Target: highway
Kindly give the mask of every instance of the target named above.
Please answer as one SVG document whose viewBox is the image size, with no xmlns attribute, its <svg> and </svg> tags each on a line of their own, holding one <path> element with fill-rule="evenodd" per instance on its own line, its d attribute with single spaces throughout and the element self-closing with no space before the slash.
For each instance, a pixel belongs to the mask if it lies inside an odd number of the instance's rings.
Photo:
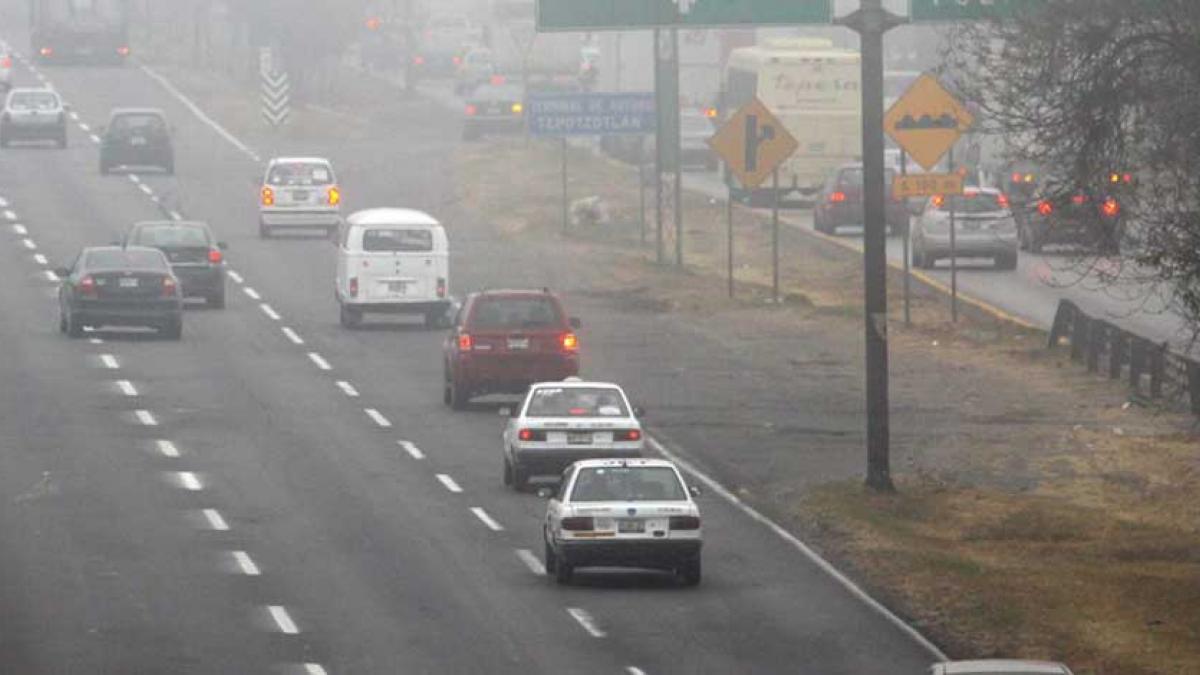
<svg viewBox="0 0 1200 675">
<path fill-rule="evenodd" d="M 791 673 L 817 675 L 893 675 L 923 672 L 939 653 L 878 606 L 860 598 L 775 527 L 704 479 L 705 583 L 685 590 L 658 574 L 599 574 L 564 589 L 545 579 L 540 564 L 542 500 L 506 491 L 500 481 L 500 420 L 493 405 L 453 414 L 440 403 L 442 333 L 404 327 L 349 331 L 339 328 L 332 291 L 333 253 L 329 241 L 314 238 L 258 239 L 255 184 L 268 151 L 329 156 L 339 166 L 349 208 L 399 204 L 437 211 L 455 195 L 450 155 L 461 134 L 456 121 L 432 101 L 398 103 L 360 140 L 269 145 L 265 138 L 241 139 L 201 115 L 204 101 L 186 102 L 144 68 L 32 68 L 20 59 L 17 84 L 50 83 L 73 107 L 70 148 L 15 147 L 0 153 L 0 382 L 0 671 L 19 673 Z M 189 310 L 181 344 L 118 331 L 72 341 L 59 334 L 51 271 L 86 245 L 107 243 L 134 221 L 175 216 L 206 220 L 230 246 L 231 284 L 228 310 Z M 178 175 L 99 176 L 94 135 L 113 106 L 161 106 L 175 126 Z M 475 229 L 453 241 L 455 287 L 562 285 L 570 273 Z M 586 374 L 631 359 L 659 326 L 633 324 L 634 334 L 615 335 L 613 309 L 575 297 L 586 326 L 596 326 Z M 662 385 L 634 381 L 632 390 L 664 394 Z M 693 438 L 685 431 L 674 438 L 685 455 Z M 687 411 L 665 419 L 686 430 Z M 858 427 L 853 405 L 840 423 Z"/>
</svg>

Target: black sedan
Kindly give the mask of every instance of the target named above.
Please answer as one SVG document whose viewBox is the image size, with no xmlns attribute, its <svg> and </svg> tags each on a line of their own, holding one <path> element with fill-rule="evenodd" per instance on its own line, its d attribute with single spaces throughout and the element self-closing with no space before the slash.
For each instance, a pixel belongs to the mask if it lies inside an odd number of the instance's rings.
<svg viewBox="0 0 1200 675">
<path fill-rule="evenodd" d="M 486 134 L 521 134 L 525 127 L 524 104 L 524 89 L 518 85 L 510 84 L 489 84 L 478 86 L 467 100 L 464 112 L 463 140 L 475 140 Z"/>
<path fill-rule="evenodd" d="M 147 108 L 119 108 L 112 111 L 109 122 L 104 129 L 100 153 L 99 169 L 101 174 L 109 174 L 113 168 L 121 166 L 150 166 L 160 168 L 167 174 L 174 174 L 175 159 L 169 126 L 162 110 Z"/>
<path fill-rule="evenodd" d="M 131 247 L 96 247 L 83 249 L 70 267 L 57 270 L 61 282 L 59 292 L 60 330 L 73 338 L 81 338 L 85 327 L 132 326 L 155 328 L 169 339 L 178 340 L 182 335 L 182 295 L 179 282 L 163 252 L 153 248 Z"/>
<path fill-rule="evenodd" d="M 162 221 L 148 221 L 135 224 L 126 235 L 124 244 L 160 249 L 167 257 L 174 273 L 182 285 L 182 292 L 185 298 L 203 298 L 209 307 L 221 309 L 226 305 L 226 268 L 224 257 L 225 243 L 217 241 L 209 226 L 202 222 Z"/>
</svg>

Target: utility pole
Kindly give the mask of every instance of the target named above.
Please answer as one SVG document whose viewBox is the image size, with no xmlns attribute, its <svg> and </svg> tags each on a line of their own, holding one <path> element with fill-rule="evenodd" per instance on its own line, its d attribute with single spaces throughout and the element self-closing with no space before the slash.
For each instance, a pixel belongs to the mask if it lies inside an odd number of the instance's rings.
<svg viewBox="0 0 1200 675">
<path fill-rule="evenodd" d="M 858 33 L 861 39 L 864 188 L 864 276 L 865 298 L 867 444 L 867 487 L 878 492 L 895 491 L 890 472 L 888 374 L 886 245 L 883 69 L 883 36 L 889 30 L 903 23 L 903 19 L 885 10 L 880 0 L 862 0 L 860 9 L 839 22 Z"/>
</svg>

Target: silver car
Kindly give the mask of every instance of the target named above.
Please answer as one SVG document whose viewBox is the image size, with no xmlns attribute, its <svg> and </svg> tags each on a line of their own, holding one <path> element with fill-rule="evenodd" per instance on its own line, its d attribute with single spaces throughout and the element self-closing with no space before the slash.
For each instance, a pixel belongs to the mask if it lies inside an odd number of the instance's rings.
<svg viewBox="0 0 1200 675">
<path fill-rule="evenodd" d="M 967 188 L 962 195 L 933 197 L 928 200 L 924 209 L 912 226 L 913 265 L 920 268 L 932 269 L 937 260 L 951 257 L 950 225 L 952 212 L 955 224 L 955 257 L 993 258 L 997 269 L 1011 270 L 1016 268 L 1018 256 L 1018 235 L 1017 226 L 1007 198 L 1001 191 L 991 188 Z"/>
<path fill-rule="evenodd" d="M 0 147 L 7 147 L 14 141 L 53 141 L 61 148 L 67 147 L 67 111 L 60 96 L 53 90 L 42 88 L 13 88 L 7 95 L 3 112 L 0 118 Z"/>
<path fill-rule="evenodd" d="M 13 59 L 12 55 L 8 52 L 0 48 L 0 87 L 7 91 L 12 88 L 12 81 Z"/>
<path fill-rule="evenodd" d="M 281 157 L 270 160 L 263 178 L 259 196 L 260 208 L 259 227 L 261 237 L 268 238 L 281 229 L 323 230 L 329 237 L 336 233 L 341 222 L 341 194 L 332 165 L 327 159 L 311 157 Z"/>
<path fill-rule="evenodd" d="M 933 665 L 930 670 L 930 675 L 1072 675 L 1071 671 L 1064 665 L 1060 663 L 1039 661 L 991 659 L 964 661 L 946 662 Z"/>
</svg>

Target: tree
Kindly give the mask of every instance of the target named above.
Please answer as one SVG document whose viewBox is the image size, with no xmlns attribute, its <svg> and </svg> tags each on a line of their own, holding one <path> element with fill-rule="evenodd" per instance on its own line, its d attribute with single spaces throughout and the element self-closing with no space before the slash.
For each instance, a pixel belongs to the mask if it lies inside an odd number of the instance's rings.
<svg viewBox="0 0 1200 675">
<path fill-rule="evenodd" d="M 1195 0 L 1045 0 L 1014 20 L 961 25 L 951 30 L 945 51 L 946 75 L 956 88 L 979 107 L 987 130 L 1005 140 L 1009 157 L 1039 166 L 1047 179 L 1043 189 L 1057 196 L 1112 183 L 1114 171 L 1123 186 L 1125 171 L 1136 177 L 1120 196 L 1125 229 L 1121 265 L 1102 274 L 1111 283 L 1133 278 L 1148 293 L 1163 292 L 1173 308 L 1200 332 L 1200 3 Z M 1078 258 L 1092 269 L 1099 258 Z"/>
</svg>

